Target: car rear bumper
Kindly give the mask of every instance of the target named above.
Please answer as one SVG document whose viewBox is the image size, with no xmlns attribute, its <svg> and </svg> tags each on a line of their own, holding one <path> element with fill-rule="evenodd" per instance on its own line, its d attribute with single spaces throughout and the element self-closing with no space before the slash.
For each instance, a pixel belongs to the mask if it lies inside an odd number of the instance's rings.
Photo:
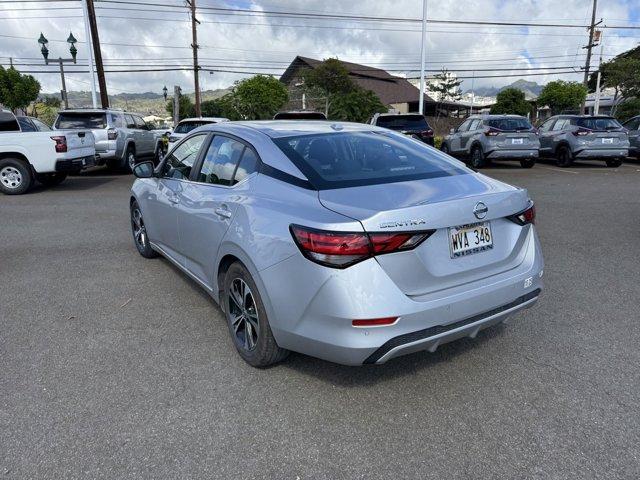
<svg viewBox="0 0 640 480">
<path fill-rule="evenodd" d="M 492 159 L 523 159 L 538 158 L 539 154 L 539 149 L 501 149 L 499 150 L 494 150 L 487 153 L 485 157 Z"/>
<path fill-rule="evenodd" d="M 389 277 L 375 259 L 370 259 L 343 270 L 327 269 L 311 262 L 301 255 L 296 255 L 260 272 L 261 282 L 265 289 L 271 328 L 278 344 L 284 348 L 345 365 L 361 365 L 367 363 L 383 363 L 394 357 L 422 350 L 434 351 L 438 346 L 465 336 L 474 337 L 478 331 L 505 320 L 513 314 L 534 304 L 542 290 L 543 260 L 535 230 L 530 227 L 523 261 L 515 268 L 487 278 L 417 297 L 406 296 Z M 393 325 L 378 327 L 353 327 L 353 319 L 373 319 L 399 317 Z"/>
<path fill-rule="evenodd" d="M 616 158 L 627 157 L 629 153 L 629 148 L 608 148 L 606 149 L 586 149 L 578 151 L 574 154 L 574 158 L 579 159 L 583 159 L 612 158 Z"/>
<path fill-rule="evenodd" d="M 57 160 L 55 166 L 55 171 L 57 172 L 64 173 L 77 172 L 83 169 L 91 167 L 96 164 L 94 156 L 87 156 L 83 157 L 71 159 Z"/>
<path fill-rule="evenodd" d="M 116 148 L 111 150 L 96 150 L 96 165 L 104 165 L 108 161 L 113 159 L 120 158 L 117 154 Z"/>
</svg>

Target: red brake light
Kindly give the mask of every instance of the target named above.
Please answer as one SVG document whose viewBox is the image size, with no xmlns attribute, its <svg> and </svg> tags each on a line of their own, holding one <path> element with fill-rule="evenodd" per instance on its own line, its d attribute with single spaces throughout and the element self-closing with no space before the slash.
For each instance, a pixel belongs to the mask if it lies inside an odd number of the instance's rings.
<svg viewBox="0 0 640 480">
<path fill-rule="evenodd" d="M 116 140 L 118 135 L 118 133 L 117 129 L 112 128 L 108 130 L 108 140 Z"/>
<path fill-rule="evenodd" d="M 536 212 L 535 206 L 532 201 L 531 204 L 525 210 L 521 212 L 508 217 L 512 221 L 522 226 L 529 224 L 535 224 Z"/>
<path fill-rule="evenodd" d="M 589 134 L 590 132 L 591 134 L 591 130 L 581 127 L 579 127 L 578 130 L 572 132 L 576 136 L 584 136 Z"/>
<path fill-rule="evenodd" d="M 63 153 L 67 152 L 67 144 L 66 137 L 64 136 L 52 136 L 51 139 L 55 141 L 55 149 L 57 153 Z"/>
<path fill-rule="evenodd" d="M 485 133 L 486 136 L 496 136 L 500 133 L 502 133 L 499 130 L 495 129 L 492 127 L 490 127 Z"/>
<path fill-rule="evenodd" d="M 344 268 L 376 255 L 413 249 L 430 236 L 434 231 L 375 233 L 368 234 L 364 232 L 335 232 L 323 231 L 295 225 L 291 225 L 290 229 L 293 237 L 302 254 L 309 259 L 319 264 L 335 268 Z"/>
<path fill-rule="evenodd" d="M 352 320 L 352 326 L 357 327 L 387 326 L 392 325 L 396 323 L 399 317 L 385 317 L 387 318 L 367 319 L 360 319 Z"/>
</svg>

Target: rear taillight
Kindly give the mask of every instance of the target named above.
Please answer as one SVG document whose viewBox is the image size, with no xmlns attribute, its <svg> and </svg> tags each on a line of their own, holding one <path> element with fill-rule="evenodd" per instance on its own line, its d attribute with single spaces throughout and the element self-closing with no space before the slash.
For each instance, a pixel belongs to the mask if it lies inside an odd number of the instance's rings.
<svg viewBox="0 0 640 480">
<path fill-rule="evenodd" d="M 425 137 L 433 137 L 434 133 L 434 131 L 430 129 L 425 130 L 420 132 L 420 136 Z"/>
<path fill-rule="evenodd" d="M 55 141 L 55 151 L 58 153 L 64 153 L 68 151 L 67 148 L 67 141 L 65 136 L 52 136 L 51 139 Z"/>
<path fill-rule="evenodd" d="M 576 130 L 572 132 L 574 136 L 584 136 L 589 134 L 590 132 L 591 134 L 591 130 L 584 128 L 581 127 Z"/>
<path fill-rule="evenodd" d="M 387 326 L 395 324 L 398 320 L 399 317 L 384 317 L 386 318 L 366 319 L 356 319 L 352 320 L 352 326 L 357 327 L 366 327 Z"/>
<path fill-rule="evenodd" d="M 108 140 L 116 140 L 118 135 L 118 131 L 117 130 L 112 128 L 107 131 Z"/>
<path fill-rule="evenodd" d="M 535 224 L 536 214 L 535 205 L 531 202 L 528 208 L 516 214 L 506 217 L 519 225 L 523 226 L 529 224 Z"/>
<path fill-rule="evenodd" d="M 490 127 L 485 133 L 486 136 L 496 136 L 500 134 L 501 132 L 498 130 Z"/>
<path fill-rule="evenodd" d="M 345 268 L 376 255 L 410 250 L 416 247 L 430 236 L 435 230 L 413 232 L 373 233 L 369 234 L 362 232 L 333 232 L 313 229 L 296 225 L 291 225 L 290 229 L 293 237 L 302 254 L 309 259 L 322 265 L 335 268 Z"/>
</svg>

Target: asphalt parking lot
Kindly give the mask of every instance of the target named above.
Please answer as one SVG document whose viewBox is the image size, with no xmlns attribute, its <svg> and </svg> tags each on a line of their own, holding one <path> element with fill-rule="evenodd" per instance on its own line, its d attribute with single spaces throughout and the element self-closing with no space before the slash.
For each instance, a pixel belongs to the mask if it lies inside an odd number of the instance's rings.
<svg viewBox="0 0 640 480">
<path fill-rule="evenodd" d="M 504 163 L 484 171 L 493 177 L 528 188 L 538 210 L 538 229 L 545 255 L 546 292 L 536 306 L 500 326 L 437 350 L 400 358 L 381 366 L 345 367 L 294 354 L 286 362 L 266 370 L 252 369 L 235 353 L 220 311 L 205 293 L 163 259 L 144 260 L 132 244 L 128 214 L 128 190 L 133 178 L 98 171 L 72 178 L 54 189 L 35 188 L 28 196 L 0 197 L 0 362 L 0 478 L 451 478 L 629 479 L 640 477 L 640 214 L 640 163 L 628 163 L 617 169 L 584 162 L 564 171 L 548 163 L 527 171 Z"/>
</svg>

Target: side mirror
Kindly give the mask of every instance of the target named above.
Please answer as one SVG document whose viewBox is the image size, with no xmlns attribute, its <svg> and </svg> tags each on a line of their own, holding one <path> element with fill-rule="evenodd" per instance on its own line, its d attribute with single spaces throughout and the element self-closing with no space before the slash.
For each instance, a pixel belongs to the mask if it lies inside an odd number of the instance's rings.
<svg viewBox="0 0 640 480">
<path fill-rule="evenodd" d="M 449 133 L 452 135 L 456 133 L 456 129 L 452 128 L 451 128 Z"/>
<path fill-rule="evenodd" d="M 133 171 L 134 175 L 138 178 L 152 178 L 154 175 L 154 166 L 153 162 L 149 161 L 145 161 L 138 164 L 134 167 Z"/>
</svg>

